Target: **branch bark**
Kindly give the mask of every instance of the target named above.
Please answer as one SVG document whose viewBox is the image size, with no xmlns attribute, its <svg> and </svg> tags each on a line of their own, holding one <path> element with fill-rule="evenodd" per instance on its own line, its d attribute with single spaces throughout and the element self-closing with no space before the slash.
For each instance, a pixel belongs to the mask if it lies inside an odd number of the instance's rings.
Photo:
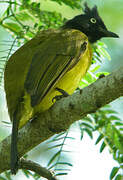
<svg viewBox="0 0 123 180">
<path fill-rule="evenodd" d="M 64 98 L 57 102 L 47 111 L 41 114 L 32 121 L 28 122 L 23 128 L 19 130 L 18 145 L 19 156 L 21 157 L 26 153 L 39 144 L 47 139 L 53 135 L 62 131 L 64 131 L 74 122 L 82 118 L 88 114 L 94 112 L 100 108 L 101 107 L 109 103 L 123 95 L 123 67 L 122 67 L 118 69 L 118 70 L 103 78 L 99 79 L 95 82 L 87 87 L 85 87 L 82 91 L 74 93 L 73 95 L 66 98 Z M 0 173 L 10 168 L 10 146 L 11 140 L 9 135 L 7 138 L 3 140 L 0 144 Z"/>
<path fill-rule="evenodd" d="M 30 160 L 27 160 L 23 158 L 21 158 L 19 164 L 19 168 L 21 169 L 25 169 L 30 170 L 36 173 L 40 176 L 48 179 L 49 180 L 57 180 L 55 176 L 52 174 L 54 173 L 52 173 L 48 170 L 40 165 Z"/>
</svg>

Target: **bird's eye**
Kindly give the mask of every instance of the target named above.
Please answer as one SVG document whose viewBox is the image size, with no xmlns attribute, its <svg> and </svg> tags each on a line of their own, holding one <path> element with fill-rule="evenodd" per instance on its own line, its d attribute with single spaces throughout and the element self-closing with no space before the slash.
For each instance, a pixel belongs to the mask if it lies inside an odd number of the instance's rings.
<svg viewBox="0 0 123 180">
<path fill-rule="evenodd" d="M 96 23 L 96 19 L 95 18 L 91 18 L 90 21 L 91 23 L 95 24 Z"/>
</svg>

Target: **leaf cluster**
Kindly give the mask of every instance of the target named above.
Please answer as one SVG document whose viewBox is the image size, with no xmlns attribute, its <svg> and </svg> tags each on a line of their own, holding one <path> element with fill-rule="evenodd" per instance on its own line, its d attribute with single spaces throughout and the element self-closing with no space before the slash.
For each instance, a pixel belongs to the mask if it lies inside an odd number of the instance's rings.
<svg viewBox="0 0 123 180">
<path fill-rule="evenodd" d="M 47 164 L 47 168 L 50 169 L 51 169 L 55 172 L 55 176 L 67 175 L 70 170 L 72 166 L 71 162 L 69 162 L 66 160 L 64 158 L 65 153 L 72 153 L 64 148 L 67 146 L 67 143 L 64 142 L 69 139 L 70 140 L 76 140 L 73 137 L 69 136 L 69 130 L 66 131 L 68 132 L 63 132 L 59 134 L 54 136 L 54 138 L 52 138 L 49 142 L 49 143 L 53 143 L 54 145 L 49 147 L 48 150 L 53 149 L 54 149 L 55 147 L 56 151 Z"/>
<path fill-rule="evenodd" d="M 80 124 L 81 134 L 81 138 L 83 137 L 83 133 L 85 132 L 91 137 L 89 138 L 93 138 L 93 133 L 94 131 L 98 131 L 99 133 L 99 135 L 95 143 L 96 144 L 101 143 L 100 149 L 100 153 L 102 153 L 107 146 L 109 149 L 109 151 L 112 155 L 114 160 L 116 160 L 119 165 L 119 166 L 113 168 L 111 173 L 110 175 L 110 179 L 112 180 L 113 178 L 116 180 L 121 180 L 123 176 L 122 175 L 121 173 L 123 169 L 123 133 L 122 135 L 123 127 L 123 121 L 118 117 L 118 113 L 116 111 L 112 110 L 110 106 L 108 105 L 103 108 L 102 108 L 95 113 L 90 115 L 82 120 Z"/>
</svg>

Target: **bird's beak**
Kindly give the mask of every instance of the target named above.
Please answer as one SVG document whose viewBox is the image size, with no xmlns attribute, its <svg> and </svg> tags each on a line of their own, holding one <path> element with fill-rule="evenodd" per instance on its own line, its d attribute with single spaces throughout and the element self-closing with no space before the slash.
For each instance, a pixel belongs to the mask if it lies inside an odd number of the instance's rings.
<svg viewBox="0 0 123 180">
<path fill-rule="evenodd" d="M 119 36 L 117 34 L 107 30 L 107 29 L 100 28 L 99 30 L 103 36 L 104 37 L 110 37 L 119 38 Z"/>
</svg>

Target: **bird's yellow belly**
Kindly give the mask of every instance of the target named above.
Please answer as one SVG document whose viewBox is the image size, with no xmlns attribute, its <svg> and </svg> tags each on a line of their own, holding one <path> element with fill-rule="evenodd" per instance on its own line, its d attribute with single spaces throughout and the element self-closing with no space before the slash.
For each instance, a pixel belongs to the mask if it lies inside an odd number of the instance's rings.
<svg viewBox="0 0 123 180">
<path fill-rule="evenodd" d="M 78 86 L 80 81 L 87 71 L 91 63 L 91 57 L 90 48 L 80 59 L 78 63 L 69 71 L 58 81 L 54 87 L 44 98 L 39 105 L 37 105 L 34 109 L 34 113 L 44 111 L 50 108 L 53 104 L 52 100 L 55 96 L 60 95 L 62 94 L 55 89 L 56 87 L 62 89 L 67 92 L 67 93 L 71 95 L 75 90 Z"/>
<path fill-rule="evenodd" d="M 47 94 L 41 102 L 41 103 L 32 108 L 30 104 L 30 95 L 26 93 L 24 98 L 25 100 L 25 109 L 23 113 L 23 116 L 20 121 L 19 127 L 21 127 L 30 119 L 35 116 L 36 113 L 42 112 L 48 109 L 53 105 L 54 101 L 52 103 L 52 100 L 55 96 L 60 95 L 62 94 L 54 88 L 57 88 L 55 87 L 62 89 L 67 92 L 67 93 L 71 95 L 75 90 L 78 86 L 80 81 L 87 71 L 91 63 L 91 58 L 92 56 L 91 49 L 88 47 L 86 51 L 86 53 L 84 53 L 77 64 L 62 77 L 56 84 Z"/>
</svg>

